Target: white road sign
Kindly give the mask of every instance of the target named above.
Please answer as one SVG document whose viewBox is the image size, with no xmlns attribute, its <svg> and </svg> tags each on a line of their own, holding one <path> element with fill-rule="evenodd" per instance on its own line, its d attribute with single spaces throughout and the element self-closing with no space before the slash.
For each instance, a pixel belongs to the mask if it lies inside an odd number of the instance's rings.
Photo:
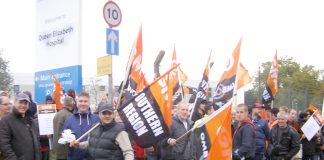
<svg viewBox="0 0 324 160">
<path fill-rule="evenodd" d="M 121 11 L 119 7 L 116 3 L 112 1 L 108 1 L 104 6 L 103 11 L 103 15 L 106 22 L 109 26 L 110 27 L 116 27 L 120 24 L 122 19 L 122 15 Z"/>
</svg>

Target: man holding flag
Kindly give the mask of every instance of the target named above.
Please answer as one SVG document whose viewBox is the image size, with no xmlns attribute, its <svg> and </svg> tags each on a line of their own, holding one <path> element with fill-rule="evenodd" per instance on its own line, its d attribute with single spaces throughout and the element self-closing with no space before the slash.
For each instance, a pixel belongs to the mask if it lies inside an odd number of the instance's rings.
<svg viewBox="0 0 324 160">
<path fill-rule="evenodd" d="M 177 107 L 177 111 L 176 115 L 172 118 L 172 122 L 169 132 L 170 130 L 170 137 L 165 139 L 161 142 L 163 148 L 162 157 L 163 160 L 188 160 L 192 159 L 195 155 L 194 156 L 193 134 L 191 133 L 185 135 L 184 134 L 191 129 L 193 125 L 193 123 L 188 117 L 189 114 L 188 109 L 188 104 L 183 102 L 181 102 Z M 184 138 L 178 140 L 176 139 L 180 137 L 184 135 L 184 137 Z"/>
</svg>

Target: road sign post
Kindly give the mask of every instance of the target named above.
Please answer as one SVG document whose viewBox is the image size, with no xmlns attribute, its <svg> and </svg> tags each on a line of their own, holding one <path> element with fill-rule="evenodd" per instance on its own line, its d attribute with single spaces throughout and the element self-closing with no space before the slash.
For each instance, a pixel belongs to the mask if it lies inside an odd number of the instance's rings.
<svg viewBox="0 0 324 160">
<path fill-rule="evenodd" d="M 116 30 L 111 29 L 111 28 L 116 27 L 121 23 L 122 17 L 121 11 L 119 7 L 116 3 L 111 0 L 110 0 L 104 5 L 103 10 L 103 15 L 106 22 L 109 26 L 110 27 L 108 30 L 107 28 L 106 36 L 107 34 L 106 42 L 107 50 L 107 54 L 116 55 L 120 54 L 119 53 L 119 32 Z M 113 93 L 113 82 L 112 73 L 111 73 L 109 74 L 108 75 L 108 91 L 110 92 L 108 95 L 108 97 L 111 102 L 112 105 L 114 100 Z"/>
</svg>

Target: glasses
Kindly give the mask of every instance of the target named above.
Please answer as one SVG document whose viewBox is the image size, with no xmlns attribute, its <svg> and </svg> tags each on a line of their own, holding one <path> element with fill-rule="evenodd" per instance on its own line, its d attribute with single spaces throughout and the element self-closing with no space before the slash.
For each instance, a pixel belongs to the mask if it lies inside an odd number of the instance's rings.
<svg viewBox="0 0 324 160">
<path fill-rule="evenodd" d="M 4 104 L 0 104 L 0 105 L 9 106 L 11 104 L 9 103 L 2 103 Z"/>
<path fill-rule="evenodd" d="M 105 112 L 100 112 L 104 115 L 109 115 L 109 116 L 113 114 L 114 113 L 107 111 L 103 111 Z"/>
</svg>

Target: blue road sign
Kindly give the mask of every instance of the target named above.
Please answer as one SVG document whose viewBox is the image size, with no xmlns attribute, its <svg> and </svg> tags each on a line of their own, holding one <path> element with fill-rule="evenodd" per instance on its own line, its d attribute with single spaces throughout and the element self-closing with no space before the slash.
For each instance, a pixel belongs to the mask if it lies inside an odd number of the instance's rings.
<svg viewBox="0 0 324 160">
<path fill-rule="evenodd" d="M 106 48 L 107 54 L 112 55 L 119 55 L 119 32 L 118 30 L 110 29 L 112 28 L 107 28 L 106 33 L 106 41 L 107 39 L 106 43 L 107 49 Z"/>
<path fill-rule="evenodd" d="M 76 66 L 71 66 L 62 68 L 58 68 L 50 70 L 35 72 L 35 98 L 36 102 L 41 103 L 45 103 L 45 99 L 46 95 L 51 95 L 53 98 L 53 85 L 54 83 L 51 74 L 53 73 L 59 81 L 66 93 L 69 89 L 73 89 L 77 91 L 76 92 L 78 95 L 82 90 L 82 66 L 80 65 L 74 65 Z"/>
</svg>

